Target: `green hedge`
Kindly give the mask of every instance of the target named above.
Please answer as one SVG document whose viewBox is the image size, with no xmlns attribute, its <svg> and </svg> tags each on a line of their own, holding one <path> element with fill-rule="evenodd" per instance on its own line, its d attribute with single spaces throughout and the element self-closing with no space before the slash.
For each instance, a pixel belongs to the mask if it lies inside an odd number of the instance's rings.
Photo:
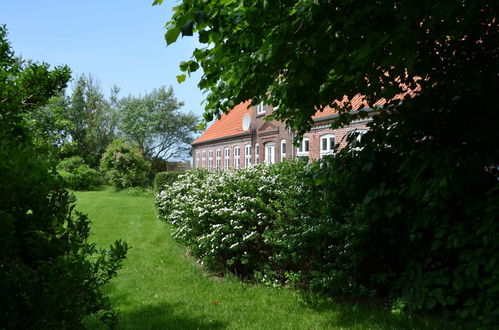
<svg viewBox="0 0 499 330">
<path fill-rule="evenodd" d="M 458 220 L 444 216 L 445 204 L 433 204 L 432 200 L 415 203 L 407 196 L 385 184 L 372 184 L 378 178 L 368 175 L 367 159 L 345 153 L 335 158 L 328 158 L 318 162 L 279 163 L 272 166 L 261 165 L 246 169 L 218 172 L 190 171 L 157 195 L 156 202 L 160 218 L 173 224 L 175 237 L 190 248 L 192 254 L 211 270 L 222 273 L 228 271 L 247 279 L 259 281 L 270 285 L 287 284 L 327 295 L 374 296 L 391 299 L 395 310 L 405 309 L 437 312 L 455 319 L 478 320 L 487 325 L 494 324 L 499 308 L 495 283 L 499 273 L 495 264 L 499 259 L 498 244 L 497 202 L 498 194 L 491 193 L 484 201 L 483 215 L 479 221 L 468 217 Z M 434 217 L 440 213 L 440 221 Z M 483 211 L 475 210 L 476 215 Z"/>
<path fill-rule="evenodd" d="M 169 172 L 160 172 L 155 175 L 154 182 L 154 189 L 155 191 L 159 191 L 165 187 L 168 187 L 172 185 L 172 183 L 176 181 L 180 175 L 185 173 L 186 172 L 176 171 L 173 171 Z"/>
</svg>

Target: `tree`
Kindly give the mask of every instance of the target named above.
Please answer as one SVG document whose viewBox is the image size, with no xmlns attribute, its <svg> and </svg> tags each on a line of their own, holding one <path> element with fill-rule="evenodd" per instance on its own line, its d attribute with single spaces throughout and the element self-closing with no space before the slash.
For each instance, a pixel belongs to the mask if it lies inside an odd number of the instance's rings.
<svg viewBox="0 0 499 330">
<path fill-rule="evenodd" d="M 499 293 L 494 285 L 499 277 L 498 256 L 499 149 L 494 147 L 499 140 L 499 113 L 495 96 L 499 87 L 499 39 L 498 2 L 489 0 L 467 1 L 359 1 L 317 1 L 301 0 L 292 2 L 259 0 L 217 1 L 185 0 L 178 5 L 166 33 L 167 44 L 175 42 L 179 35 L 188 36 L 197 33 L 200 42 L 208 46 L 194 51 L 192 59 L 181 63 L 180 69 L 187 74 L 202 68 L 204 72 L 198 87 L 208 91 L 205 118 L 209 120 L 239 103 L 252 98 L 254 104 L 262 101 L 278 107 L 271 116 L 285 122 L 300 135 L 310 129 L 314 112 L 326 106 L 335 107 L 342 115 L 335 125 L 341 125 L 366 113 L 348 114 L 348 102 L 343 106 L 334 102 L 361 93 L 365 98 L 365 105 L 372 107 L 382 98 L 387 102 L 362 139 L 363 150 L 351 153 L 346 150 L 337 155 L 335 171 L 322 173 L 324 182 L 345 190 L 349 196 L 354 196 L 352 215 L 344 220 L 365 226 L 367 235 L 357 238 L 359 255 L 357 269 L 370 269 L 362 283 L 379 293 L 389 293 L 411 309 L 444 310 L 456 312 L 460 317 L 477 319 L 487 326 L 499 323 L 498 309 Z M 409 90 L 413 91 L 401 100 L 394 97 Z"/>
<path fill-rule="evenodd" d="M 144 158 L 138 145 L 123 138 L 120 138 L 113 141 L 106 149 L 102 157 L 100 164 L 100 170 L 104 175 L 106 179 L 118 189 L 122 189 L 132 187 L 146 186 L 148 183 L 148 176 L 150 168 L 150 164 Z"/>
<path fill-rule="evenodd" d="M 110 143 L 116 138 L 117 130 L 117 120 L 116 109 L 111 106 L 116 104 L 115 100 L 120 89 L 114 86 L 111 91 L 111 102 L 108 102 L 103 95 L 99 82 L 90 75 L 88 76 L 82 75 L 76 79 L 72 94 L 68 99 L 65 114 L 65 118 L 72 123 L 68 128 L 68 132 L 71 138 L 78 146 L 79 155 L 85 159 L 94 169 L 98 166 L 100 158 L 106 147 Z"/>
<path fill-rule="evenodd" d="M 108 299 L 100 290 L 117 272 L 126 253 L 127 245 L 118 241 L 107 250 L 97 251 L 95 245 L 88 242 L 89 230 L 89 219 L 84 215 L 74 211 L 74 200 L 62 186 L 63 182 L 55 170 L 55 162 L 46 151 L 52 148 L 40 142 L 38 131 L 33 133 L 31 124 L 28 120 L 35 109 L 45 106 L 49 99 L 62 91 L 70 77 L 70 70 L 66 67 L 58 67 L 51 70 L 48 64 L 26 62 L 15 56 L 6 38 L 6 28 L 0 25 L 0 225 L 0 324 L 6 329 L 35 328 L 82 328 L 82 319 L 91 314 L 95 314 L 112 327 L 116 320 Z"/>
<path fill-rule="evenodd" d="M 159 87 L 151 92 L 139 97 L 131 96 L 126 97 L 120 100 L 119 105 L 120 120 L 119 127 L 121 133 L 139 145 L 145 157 L 149 159 L 158 158 L 168 159 L 185 157 L 186 153 L 191 149 L 190 144 L 193 140 L 193 133 L 197 132 L 198 119 L 191 113 L 186 113 L 179 112 L 184 103 L 178 101 L 173 95 L 172 88 Z"/>
</svg>

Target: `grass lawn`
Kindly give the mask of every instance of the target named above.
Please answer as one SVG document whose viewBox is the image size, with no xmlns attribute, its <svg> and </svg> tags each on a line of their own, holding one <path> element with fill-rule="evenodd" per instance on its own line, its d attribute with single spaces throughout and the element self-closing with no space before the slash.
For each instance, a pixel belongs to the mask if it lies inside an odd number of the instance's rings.
<svg viewBox="0 0 499 330">
<path fill-rule="evenodd" d="M 121 238 L 131 246 L 123 267 L 106 290 L 119 316 L 119 328 L 124 329 L 409 329 L 442 328 L 446 326 L 430 318 L 395 315 L 378 307 L 340 304 L 326 301 L 305 302 L 302 296 L 293 290 L 282 288 L 270 288 L 258 285 L 244 284 L 235 279 L 220 279 L 209 276 L 197 267 L 193 259 L 185 255 L 184 248 L 171 239 L 170 226 L 157 220 L 152 198 L 130 196 L 107 189 L 99 191 L 77 192 L 77 209 L 88 214 L 92 222 L 92 239 L 98 246 L 107 246 L 115 240 Z M 88 328 L 99 328 L 100 324 L 96 320 L 88 319 Z"/>
</svg>

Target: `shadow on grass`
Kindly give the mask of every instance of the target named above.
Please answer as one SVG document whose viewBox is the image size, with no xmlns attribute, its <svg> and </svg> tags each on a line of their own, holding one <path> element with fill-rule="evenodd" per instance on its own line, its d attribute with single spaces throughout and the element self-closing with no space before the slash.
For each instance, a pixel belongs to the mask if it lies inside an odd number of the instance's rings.
<svg viewBox="0 0 499 330">
<path fill-rule="evenodd" d="M 159 304 L 140 306 L 134 310 L 117 311 L 118 317 L 118 324 L 117 329 L 202 329 L 215 330 L 228 328 L 226 324 L 220 321 L 214 320 L 212 315 L 209 317 L 205 316 L 188 314 L 182 311 L 180 304 L 157 303 Z M 91 317 L 86 320 L 85 325 L 88 329 L 106 329 L 106 327 L 95 318 Z"/>
<path fill-rule="evenodd" d="M 175 305 L 163 303 L 163 304 L 143 306 L 142 308 L 127 312 L 122 312 L 119 317 L 120 321 L 119 328 L 142 329 L 209 329 L 214 330 L 227 328 L 225 324 L 212 318 L 186 314 L 185 312 L 179 312 L 179 304 L 175 304 Z"/>
<path fill-rule="evenodd" d="M 363 299 L 356 301 L 350 298 L 341 298 L 333 300 L 314 297 L 305 294 L 303 302 L 304 307 L 314 310 L 320 313 L 331 314 L 323 328 L 358 329 L 434 329 L 439 328 L 444 329 L 453 328 L 457 325 L 445 320 L 429 315 L 411 314 L 403 313 L 401 314 L 393 313 L 379 301 L 368 299 Z"/>
</svg>

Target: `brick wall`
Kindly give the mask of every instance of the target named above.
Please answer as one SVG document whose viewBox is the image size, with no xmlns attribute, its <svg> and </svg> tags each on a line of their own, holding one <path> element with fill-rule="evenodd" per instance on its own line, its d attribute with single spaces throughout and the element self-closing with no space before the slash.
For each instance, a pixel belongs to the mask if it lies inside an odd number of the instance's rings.
<svg viewBox="0 0 499 330">
<path fill-rule="evenodd" d="M 234 147 L 238 146 L 240 149 L 240 168 L 245 167 L 245 146 L 251 144 L 251 164 L 255 164 L 255 145 L 259 144 L 259 163 L 264 163 L 265 159 L 265 145 L 270 142 L 275 143 L 275 162 L 280 162 L 281 158 L 281 141 L 286 140 L 286 158 L 291 158 L 296 159 L 298 154 L 298 148 L 292 144 L 293 136 L 286 127 L 284 123 L 275 121 L 270 122 L 263 120 L 264 116 L 272 113 L 272 108 L 269 106 L 265 106 L 266 114 L 257 114 L 257 106 L 251 108 L 251 124 L 250 129 L 251 135 L 230 139 L 230 138 L 213 142 L 208 142 L 193 146 L 193 168 L 201 167 L 208 168 L 209 162 L 209 151 L 213 151 L 213 164 L 212 168 L 216 169 L 216 150 L 221 149 L 221 168 L 224 169 L 224 148 L 230 148 L 230 161 L 229 168 L 234 168 Z M 332 120 L 315 123 L 310 132 L 305 134 L 304 137 L 309 139 L 309 148 L 308 157 L 312 159 L 317 159 L 321 157 L 321 152 L 320 148 L 321 140 L 321 136 L 328 134 L 334 135 L 335 144 L 341 149 L 345 147 L 347 143 L 347 137 L 350 132 L 357 130 L 368 130 L 366 125 L 370 118 L 354 122 L 347 127 L 336 129 L 329 128 Z M 206 151 L 206 156 L 205 165 L 202 164 L 202 152 Z"/>
</svg>

